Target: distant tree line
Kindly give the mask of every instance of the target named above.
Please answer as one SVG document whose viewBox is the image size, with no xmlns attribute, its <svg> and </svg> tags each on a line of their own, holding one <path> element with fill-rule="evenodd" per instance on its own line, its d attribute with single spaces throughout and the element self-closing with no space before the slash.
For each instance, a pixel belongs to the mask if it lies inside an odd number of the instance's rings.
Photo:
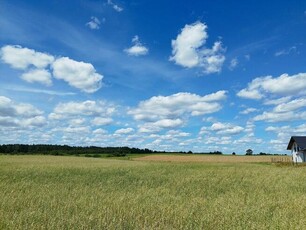
<svg viewBox="0 0 306 230">
<path fill-rule="evenodd" d="M 154 151 L 146 148 L 142 149 L 131 147 L 111 147 L 83 146 L 56 145 L 48 144 L 4 144 L 0 146 L 0 154 L 19 155 L 27 154 L 36 155 L 79 155 L 91 157 L 98 157 L 103 154 L 111 156 L 124 156 L 128 154 L 140 154 L 163 153 L 169 153 L 192 154 L 210 154 L 219 155 L 224 154 L 220 151 L 206 152 L 200 152 L 194 153 L 191 151 L 185 152 L 187 151 L 174 152 L 158 151 Z"/>
<path fill-rule="evenodd" d="M 5 144 L 0 146 L 0 154 L 11 154 L 9 155 L 18 154 L 31 154 L 36 155 L 34 154 L 55 155 L 89 155 L 87 156 L 93 155 L 108 154 L 116 156 L 124 156 L 127 154 L 140 154 L 151 153 L 155 152 L 147 148 L 143 149 L 126 147 L 106 147 L 88 146 L 84 147 L 78 146 L 58 145 L 36 144 L 30 145 L 26 144 Z"/>
<path fill-rule="evenodd" d="M 189 152 L 180 152 L 178 153 L 191 154 L 208 154 L 217 155 L 221 155 L 224 154 L 220 151 L 206 152 L 198 152 L 194 153 L 191 151 L 187 151 Z"/>
<path fill-rule="evenodd" d="M 273 154 L 269 153 L 261 152 L 258 154 L 253 154 L 253 150 L 251 149 L 247 149 L 246 152 L 245 156 L 246 155 L 270 155 L 274 156 L 283 155 L 288 155 L 286 154 Z M 233 155 L 235 155 L 234 153 Z"/>
</svg>

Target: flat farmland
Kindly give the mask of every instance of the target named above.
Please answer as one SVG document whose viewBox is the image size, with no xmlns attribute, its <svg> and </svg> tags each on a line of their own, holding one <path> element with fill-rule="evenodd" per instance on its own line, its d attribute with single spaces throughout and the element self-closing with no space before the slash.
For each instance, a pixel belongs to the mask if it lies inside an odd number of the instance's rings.
<svg viewBox="0 0 306 230">
<path fill-rule="evenodd" d="M 230 155 L 218 155 L 195 154 L 191 155 L 152 155 L 136 158 L 135 159 L 135 160 L 142 161 L 157 161 L 164 162 L 162 161 L 171 162 L 187 162 L 220 163 L 245 163 L 258 162 L 256 163 L 263 162 L 272 162 L 272 160 L 276 161 L 275 160 L 287 162 L 291 161 L 291 157 L 289 156 L 244 156 L 234 155 L 236 156 Z"/>
<path fill-rule="evenodd" d="M 230 162 L 213 162 L 156 161 L 122 160 L 102 158 L 69 157 L 61 156 L 0 156 L 0 229 L 287 229 L 306 229 L 305 215 L 306 211 L 306 167 L 297 167 L 293 165 L 281 165 L 268 163 Z"/>
</svg>

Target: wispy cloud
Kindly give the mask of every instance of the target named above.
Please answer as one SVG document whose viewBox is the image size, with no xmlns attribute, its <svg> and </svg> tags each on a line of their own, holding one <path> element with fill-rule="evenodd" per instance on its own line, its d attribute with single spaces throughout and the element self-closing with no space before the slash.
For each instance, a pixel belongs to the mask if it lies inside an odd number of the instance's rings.
<svg viewBox="0 0 306 230">
<path fill-rule="evenodd" d="M 76 95 L 76 93 L 70 92 L 61 92 L 57 91 L 47 90 L 32 88 L 25 87 L 14 85 L 8 85 L 4 86 L 1 86 L 2 89 L 7 90 L 11 90 L 19 92 L 23 92 L 34 93 L 43 94 L 61 96 L 71 96 Z"/>
<path fill-rule="evenodd" d="M 96 30 L 100 29 L 100 24 L 101 24 L 100 20 L 96 17 L 92 16 L 90 21 L 86 23 L 86 27 L 87 25 L 90 29 L 94 30 Z M 105 22 L 105 18 L 103 18 L 102 22 Z"/>
<path fill-rule="evenodd" d="M 108 0 L 107 3 L 108 5 L 112 6 L 114 10 L 118 12 L 122 12 L 124 9 L 118 5 L 113 2 L 112 0 Z"/>
<path fill-rule="evenodd" d="M 237 58 L 233 58 L 230 62 L 229 68 L 231 71 L 235 69 L 239 63 L 238 59 Z"/>
<path fill-rule="evenodd" d="M 276 57 L 288 55 L 294 53 L 298 52 L 297 51 L 297 47 L 295 46 L 293 46 L 287 49 L 285 49 L 275 52 L 275 54 L 274 54 Z"/>
</svg>

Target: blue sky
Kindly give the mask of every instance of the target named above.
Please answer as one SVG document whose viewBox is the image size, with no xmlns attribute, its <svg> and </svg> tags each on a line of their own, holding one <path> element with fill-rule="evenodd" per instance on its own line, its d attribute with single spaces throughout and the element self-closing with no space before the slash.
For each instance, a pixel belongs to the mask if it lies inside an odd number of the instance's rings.
<svg viewBox="0 0 306 230">
<path fill-rule="evenodd" d="M 298 1 L 137 1 L 110 0 L 92 1 L 77 0 L 71 1 L 31 1 L 5 0 L 0 2 L 0 144 L 15 143 L 36 143 L 108 146 L 129 146 L 156 150 L 205 152 L 218 150 L 228 154 L 234 152 L 244 154 L 246 149 L 251 148 L 254 152 L 287 153 L 286 146 L 291 135 L 306 135 L 306 1 Z"/>
</svg>

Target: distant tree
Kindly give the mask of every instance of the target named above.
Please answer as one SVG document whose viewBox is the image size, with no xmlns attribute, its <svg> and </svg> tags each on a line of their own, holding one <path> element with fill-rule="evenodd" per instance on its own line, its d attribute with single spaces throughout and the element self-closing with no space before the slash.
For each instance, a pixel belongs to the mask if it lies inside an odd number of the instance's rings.
<svg viewBox="0 0 306 230">
<path fill-rule="evenodd" d="M 236 155 L 235 151 L 234 153 L 233 151 L 232 155 Z"/>
<path fill-rule="evenodd" d="M 253 150 L 251 149 L 247 149 L 246 151 L 246 155 L 252 155 L 253 154 Z"/>
<path fill-rule="evenodd" d="M 192 151 L 188 151 L 187 154 L 193 154 L 193 152 Z"/>
</svg>

